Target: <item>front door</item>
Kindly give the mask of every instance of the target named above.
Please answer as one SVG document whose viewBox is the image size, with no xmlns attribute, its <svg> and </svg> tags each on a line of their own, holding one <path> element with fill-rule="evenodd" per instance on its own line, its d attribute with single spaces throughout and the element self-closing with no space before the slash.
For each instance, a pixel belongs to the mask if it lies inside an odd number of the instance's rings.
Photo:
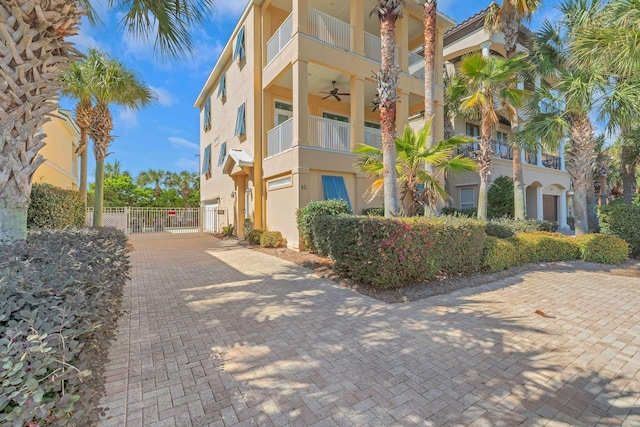
<svg viewBox="0 0 640 427">
<path fill-rule="evenodd" d="M 543 195 L 543 214 L 544 220 L 549 221 L 557 221 L 557 202 L 558 196 L 547 195 Z"/>
</svg>

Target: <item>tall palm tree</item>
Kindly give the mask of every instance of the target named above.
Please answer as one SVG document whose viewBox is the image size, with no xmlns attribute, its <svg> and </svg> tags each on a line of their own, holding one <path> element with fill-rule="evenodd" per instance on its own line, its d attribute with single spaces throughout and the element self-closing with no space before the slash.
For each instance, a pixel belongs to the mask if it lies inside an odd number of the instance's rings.
<svg viewBox="0 0 640 427">
<path fill-rule="evenodd" d="M 398 203 L 395 162 L 396 156 L 394 139 L 395 139 L 398 75 L 399 71 L 395 61 L 395 30 L 396 22 L 401 16 L 401 10 L 404 0 L 377 0 L 377 4 L 370 14 L 377 13 L 380 22 L 381 44 L 381 68 L 376 75 L 380 114 L 382 141 L 384 195 L 385 217 L 393 217 L 398 215 Z"/>
<path fill-rule="evenodd" d="M 478 203 L 478 218 L 487 220 L 487 197 L 490 177 L 492 154 L 490 142 L 491 133 L 499 122 L 498 113 L 510 118 L 517 114 L 517 110 L 524 105 L 526 91 L 515 88 L 520 74 L 527 66 L 526 55 L 517 55 L 507 59 L 495 56 L 484 57 L 479 52 L 464 57 L 449 89 L 449 95 L 453 102 L 460 101 L 460 110 L 470 112 L 475 112 L 481 116 L 481 127 L 479 147 L 476 157 L 480 171 L 480 185 Z"/>
<path fill-rule="evenodd" d="M 441 142 L 435 146 L 429 148 L 428 143 L 429 136 L 432 132 L 432 126 L 433 118 L 426 121 L 426 125 L 417 134 L 407 125 L 402 136 L 395 139 L 397 156 L 396 161 L 396 168 L 401 191 L 402 205 L 401 212 L 402 216 L 415 216 L 421 206 L 428 208 L 434 208 L 439 200 L 450 198 L 441 186 L 437 176 L 429 173 L 425 169 L 425 164 L 430 164 L 437 173 L 463 173 L 477 171 L 477 166 L 473 160 L 459 156 L 451 156 L 458 145 L 470 143 L 472 139 L 462 136 L 456 136 Z M 354 151 L 359 155 L 356 165 L 358 170 L 376 178 L 368 191 L 371 199 L 375 198 L 383 187 L 384 183 L 382 178 L 383 166 L 383 154 L 380 149 L 366 145 L 358 145 Z"/>
<path fill-rule="evenodd" d="M 68 38 L 78 33 L 78 27 L 82 16 L 87 15 L 91 24 L 96 22 L 91 0 L 52 0 L 44 1 L 22 0 L 5 0 L 0 3 L 0 42 L 4 47 L 0 52 L 0 63 L 4 64 L 0 84 L 0 242 L 17 240 L 26 238 L 26 214 L 31 192 L 31 176 L 44 160 L 38 153 L 44 145 L 43 140 L 46 136 L 37 132 L 57 106 L 55 101 L 62 83 L 57 75 L 78 58 L 77 52 Z M 109 0 L 109 5 L 123 12 L 122 25 L 127 31 L 138 36 L 154 36 L 160 53 L 169 57 L 178 57 L 181 53 L 191 51 L 192 41 L 189 31 L 194 25 L 199 24 L 207 17 L 213 5 L 213 0 L 179 0 L 167 1 L 145 0 Z"/>
<path fill-rule="evenodd" d="M 499 31 L 504 34 L 504 44 L 506 57 L 509 58 L 516 54 L 518 37 L 523 20 L 529 21 L 535 11 L 539 9 L 542 4 L 542 0 L 503 0 L 502 5 L 498 6 L 494 1 L 491 6 L 485 21 L 485 27 L 492 32 Z M 521 153 L 521 149 L 520 145 L 512 142 L 513 164 L 514 202 L 514 219 L 525 219 L 525 211 L 524 194 L 525 190 L 522 166 Z M 520 125 L 520 119 L 517 113 L 510 120 L 512 134 L 518 132 Z"/>
<path fill-rule="evenodd" d="M 197 173 L 185 171 L 182 171 L 178 173 L 170 173 L 167 179 L 169 184 L 177 189 L 185 200 L 186 201 L 190 197 L 192 192 L 197 190 L 199 186 L 199 177 Z"/>
<path fill-rule="evenodd" d="M 91 82 L 92 94 L 95 100 L 95 107 L 93 108 L 89 133 L 94 143 L 94 155 L 96 161 L 93 226 L 102 226 L 102 222 L 104 174 L 104 161 L 108 154 L 107 150 L 113 139 L 112 133 L 113 121 L 109 106 L 113 104 L 133 109 L 138 109 L 151 103 L 154 99 L 151 89 L 141 80 L 137 73 L 127 68 L 118 60 L 109 58 L 104 54 L 92 48 L 87 58 L 85 65 L 93 69 Z"/>
<path fill-rule="evenodd" d="M 115 160 L 113 163 L 105 163 L 104 168 L 104 175 L 105 179 L 115 178 L 123 175 L 129 177 L 132 175 L 126 170 L 123 171 L 121 168 L 121 164 L 119 160 Z"/>
<path fill-rule="evenodd" d="M 622 180 L 624 203 L 631 204 L 634 200 L 638 185 L 636 175 L 637 170 L 640 163 L 640 127 L 636 127 L 629 131 L 625 132 L 622 137 L 622 141 L 619 159 L 620 163 L 620 172 Z"/>
<path fill-rule="evenodd" d="M 138 176 L 136 180 L 138 185 L 143 186 L 153 184 L 156 198 L 160 198 L 162 190 L 161 185 L 165 183 L 170 175 L 166 172 L 168 171 L 160 170 L 148 169 L 148 170 L 141 172 Z"/>
</svg>

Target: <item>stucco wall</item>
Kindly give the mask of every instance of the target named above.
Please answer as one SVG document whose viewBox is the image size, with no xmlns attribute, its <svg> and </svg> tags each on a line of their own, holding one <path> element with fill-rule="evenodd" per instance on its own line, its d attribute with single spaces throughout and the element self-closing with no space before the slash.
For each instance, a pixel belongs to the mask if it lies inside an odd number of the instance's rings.
<svg viewBox="0 0 640 427">
<path fill-rule="evenodd" d="M 46 145 L 39 153 L 47 160 L 35 172 L 32 179 L 33 182 L 42 183 L 48 183 L 66 189 L 78 189 L 78 157 L 75 153 L 76 148 L 79 140 L 79 136 L 73 129 L 66 119 L 61 116 L 59 118 L 59 113 L 54 113 L 57 117 L 52 117 L 50 121 L 44 124 L 41 131 L 46 135 L 45 141 Z"/>
</svg>

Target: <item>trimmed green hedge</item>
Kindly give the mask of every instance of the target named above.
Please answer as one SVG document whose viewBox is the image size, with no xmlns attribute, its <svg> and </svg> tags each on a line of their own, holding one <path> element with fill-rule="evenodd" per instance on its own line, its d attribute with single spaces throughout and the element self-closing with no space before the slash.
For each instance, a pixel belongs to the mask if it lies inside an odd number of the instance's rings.
<svg viewBox="0 0 640 427">
<path fill-rule="evenodd" d="M 262 229 L 255 229 L 250 231 L 245 235 L 245 239 L 248 243 L 257 245 L 260 244 L 261 238 L 263 234 L 264 234 L 266 230 Z"/>
<path fill-rule="evenodd" d="M 370 207 L 372 208 L 367 208 L 363 209 L 362 214 L 362 215 L 367 216 L 373 216 L 384 217 L 384 207 Z"/>
<path fill-rule="evenodd" d="M 75 190 L 67 190 L 48 184 L 34 184 L 32 187 L 30 204 L 28 210 L 27 226 L 30 228 L 41 228 L 60 229 L 73 226 L 80 227 L 84 226 L 86 215 L 83 201 L 79 192 Z"/>
<path fill-rule="evenodd" d="M 352 212 L 347 202 L 343 200 L 324 200 L 322 201 L 315 201 L 311 202 L 304 207 L 296 211 L 296 217 L 299 234 L 299 243 L 301 247 L 310 252 L 316 252 L 316 247 L 314 243 L 313 228 L 314 219 L 319 216 L 326 215 L 347 214 Z"/>
<path fill-rule="evenodd" d="M 477 208 L 464 209 L 460 209 L 449 207 L 443 207 L 441 210 L 441 214 L 444 216 L 455 216 L 473 218 L 477 218 Z"/>
<path fill-rule="evenodd" d="M 104 367 L 107 360 L 108 348 L 122 311 L 123 288 L 131 268 L 125 248 L 126 236 L 116 229 L 100 228 L 94 229 L 39 230 L 30 232 L 26 241 L 0 247 L 0 389 L 0 425 L 95 426 L 99 418 L 98 402 L 104 391 Z"/>
<path fill-rule="evenodd" d="M 510 240 L 515 243 L 516 250 L 520 264 L 540 262 L 550 262 L 576 260 L 580 259 L 580 250 L 575 238 L 556 233 L 542 232 L 534 232 L 530 233 L 519 233 Z"/>
<path fill-rule="evenodd" d="M 598 213 L 600 224 L 602 234 L 613 235 L 622 239 L 628 243 L 631 249 L 631 256 L 634 258 L 640 258 L 640 206 L 620 204 L 610 204 L 598 207 Z"/>
<path fill-rule="evenodd" d="M 507 239 L 502 239 L 491 236 L 486 236 L 482 267 L 485 272 L 491 273 L 507 269 L 511 267 L 519 264 L 519 257 L 516 248 L 516 243 Z"/>
<path fill-rule="evenodd" d="M 628 259 L 629 251 L 629 245 L 623 240 L 615 236 L 599 234 L 587 234 L 576 238 L 578 244 L 581 252 L 581 256 L 584 261 L 608 264 L 621 264 Z"/>
<path fill-rule="evenodd" d="M 485 231 L 487 235 L 502 238 L 506 238 L 511 237 L 520 233 L 541 232 L 556 232 L 558 228 L 558 224 L 554 222 L 530 219 L 524 220 L 517 220 L 506 218 L 488 220 Z"/>
<path fill-rule="evenodd" d="M 460 218 L 438 219 L 424 218 L 390 219 L 374 217 L 361 217 L 346 215 L 318 216 L 314 221 L 313 234 L 320 254 L 331 257 L 334 261 L 334 270 L 359 283 L 367 284 L 380 289 L 399 287 L 434 278 L 437 274 L 458 275 L 473 273 L 481 269 L 484 244 L 484 223 L 477 220 Z"/>
<path fill-rule="evenodd" d="M 280 231 L 265 231 L 260 238 L 260 245 L 264 247 L 268 247 L 275 248 L 279 247 L 282 243 L 283 237 Z"/>
</svg>

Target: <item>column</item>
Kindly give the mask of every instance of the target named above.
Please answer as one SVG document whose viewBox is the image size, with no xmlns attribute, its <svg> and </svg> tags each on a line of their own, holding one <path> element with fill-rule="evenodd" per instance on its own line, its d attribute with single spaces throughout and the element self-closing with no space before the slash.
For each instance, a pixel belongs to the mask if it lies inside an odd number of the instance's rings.
<svg viewBox="0 0 640 427">
<path fill-rule="evenodd" d="M 539 220 L 543 220 L 544 218 L 543 201 L 543 187 L 539 186 L 541 187 L 536 187 L 537 209 L 537 219 Z"/>
<path fill-rule="evenodd" d="M 350 80 L 350 101 L 351 99 L 350 110 L 351 132 L 350 138 L 351 150 L 353 150 L 357 144 L 364 143 L 364 122 L 365 100 L 365 82 L 363 78 L 355 76 L 352 76 Z"/>
<path fill-rule="evenodd" d="M 409 33 L 408 35 L 409 25 L 408 20 L 410 19 L 410 15 L 408 13 L 404 13 L 402 18 L 398 19 L 396 22 L 396 44 L 398 45 L 397 56 L 398 54 L 397 62 L 399 66 L 401 71 L 408 72 L 409 70 L 408 51 Z"/>
<path fill-rule="evenodd" d="M 293 136 L 292 147 L 300 145 L 307 145 L 308 141 L 308 118 L 309 114 L 308 101 L 308 62 L 301 60 L 297 60 L 293 65 Z"/>
<path fill-rule="evenodd" d="M 560 142 L 559 147 L 560 167 L 561 172 L 566 170 L 565 163 L 565 141 L 563 138 Z"/>
<path fill-rule="evenodd" d="M 480 44 L 481 52 L 482 50 L 482 56 L 485 57 L 489 57 L 490 53 L 490 48 L 492 44 L 493 43 L 489 40 Z"/>
<path fill-rule="evenodd" d="M 396 113 L 396 133 L 400 135 L 404 132 L 404 126 L 408 125 L 409 111 L 409 94 L 406 92 L 400 92 L 399 94 Z"/>
<path fill-rule="evenodd" d="M 365 20 L 365 11 L 364 0 L 350 0 L 350 14 L 351 36 L 351 51 L 361 56 L 365 56 L 364 34 L 365 32 L 364 24 Z"/>
<path fill-rule="evenodd" d="M 542 147 L 539 145 L 538 144 L 537 150 L 537 154 L 536 165 L 539 166 L 543 166 L 542 159 Z"/>
<path fill-rule="evenodd" d="M 567 190 L 562 190 L 559 199 L 559 206 L 558 219 L 560 229 L 568 229 L 567 218 Z"/>
<path fill-rule="evenodd" d="M 297 0 L 292 2 L 292 36 L 299 32 L 304 34 L 308 34 L 308 0 Z"/>
</svg>

